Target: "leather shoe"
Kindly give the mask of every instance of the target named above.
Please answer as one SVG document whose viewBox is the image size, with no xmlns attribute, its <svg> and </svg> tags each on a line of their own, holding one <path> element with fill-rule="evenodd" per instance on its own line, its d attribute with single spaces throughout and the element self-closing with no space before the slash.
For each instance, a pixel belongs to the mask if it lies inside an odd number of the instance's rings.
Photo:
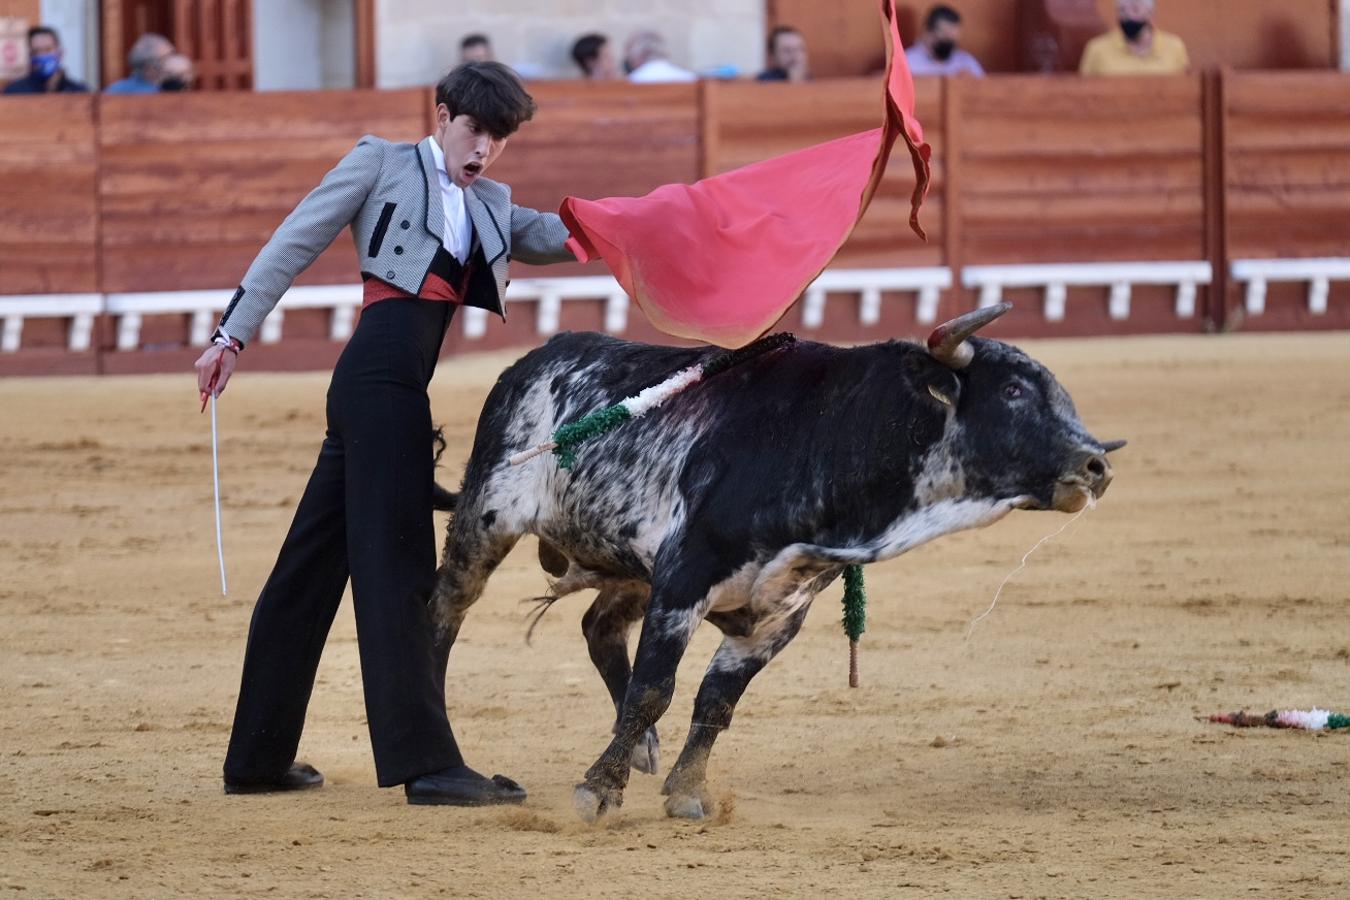
<svg viewBox="0 0 1350 900">
<path fill-rule="evenodd" d="M 489 779 L 466 766 L 461 765 L 422 775 L 404 784 L 408 804 L 422 805 L 481 806 L 522 803 L 526 798 L 527 792 L 514 780 L 498 774 Z"/>
<path fill-rule="evenodd" d="M 321 773 L 309 764 L 295 763 L 284 774 L 276 778 L 256 781 L 237 781 L 227 778 L 223 781 L 225 794 L 255 794 L 285 792 L 319 788 L 325 783 Z"/>
</svg>

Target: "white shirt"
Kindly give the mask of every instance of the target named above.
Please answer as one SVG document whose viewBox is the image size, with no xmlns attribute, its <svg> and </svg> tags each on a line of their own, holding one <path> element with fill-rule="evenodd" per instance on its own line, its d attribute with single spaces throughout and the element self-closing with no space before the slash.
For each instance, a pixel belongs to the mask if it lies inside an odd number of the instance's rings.
<svg viewBox="0 0 1350 900">
<path fill-rule="evenodd" d="M 472 247 L 472 226 L 468 216 L 464 190 L 451 180 L 446 170 L 446 162 L 442 148 L 433 136 L 430 142 L 441 191 L 444 220 L 443 245 L 462 265 L 467 262 Z"/>
<path fill-rule="evenodd" d="M 628 81 L 635 83 L 659 83 L 690 82 L 697 81 L 698 77 L 693 73 L 679 67 L 664 59 L 653 59 L 634 69 L 628 76 Z"/>
<path fill-rule="evenodd" d="M 965 74 L 981 77 L 985 75 L 984 69 L 975 57 L 964 50 L 957 48 L 946 61 L 937 60 L 924 42 L 919 42 L 904 51 L 912 76 L 945 76 Z"/>
</svg>

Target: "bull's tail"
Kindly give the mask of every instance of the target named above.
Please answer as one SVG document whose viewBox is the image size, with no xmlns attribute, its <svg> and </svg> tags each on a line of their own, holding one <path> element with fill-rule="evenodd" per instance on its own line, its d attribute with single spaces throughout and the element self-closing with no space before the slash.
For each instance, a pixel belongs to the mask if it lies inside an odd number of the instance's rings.
<svg viewBox="0 0 1350 900">
<path fill-rule="evenodd" d="M 457 507 L 458 495 L 433 482 L 433 510 L 453 512 Z M 447 448 L 448 443 L 444 435 L 444 426 L 438 426 L 433 433 L 433 444 L 434 450 L 433 465 L 439 465 L 441 457 Z"/>
</svg>

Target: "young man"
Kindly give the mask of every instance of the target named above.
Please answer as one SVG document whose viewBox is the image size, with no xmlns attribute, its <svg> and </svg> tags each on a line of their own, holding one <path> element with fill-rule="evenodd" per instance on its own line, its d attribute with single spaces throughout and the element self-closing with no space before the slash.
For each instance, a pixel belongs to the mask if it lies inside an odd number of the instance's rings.
<svg viewBox="0 0 1350 900">
<path fill-rule="evenodd" d="M 612 46 L 607 36 L 599 33 L 588 33 L 575 41 L 571 49 L 571 57 L 581 71 L 584 79 L 594 81 L 618 80 L 622 77 Z"/>
<path fill-rule="evenodd" d="M 365 283 L 365 300 L 358 326 L 337 364 L 327 399 L 327 435 L 287 537 L 253 614 L 234 726 L 224 767 L 226 793 L 286 791 L 322 785 L 322 775 L 294 760 L 321 650 L 349 576 L 352 584 L 367 717 L 380 787 L 403 784 L 410 803 L 464 805 L 521 802 L 526 792 L 507 777 L 485 778 L 465 765 L 447 719 L 444 691 L 445 647 L 437 647 L 427 605 L 435 578 L 432 427 L 426 389 L 455 306 L 473 305 L 504 315 L 503 302 L 511 257 L 535 264 L 568 260 L 567 231 L 559 217 L 512 205 L 509 188 L 483 177 L 520 125 L 532 117 L 536 106 L 513 71 L 499 63 L 463 63 L 437 84 L 436 131 L 414 146 L 365 136 L 283 222 L 247 271 L 197 368 L 199 391 L 222 390 L 240 354 L 292 281 L 350 224 Z"/>
<path fill-rule="evenodd" d="M 905 51 L 907 62 L 913 76 L 942 76 L 967 75 L 983 77 L 985 73 L 982 66 L 974 56 L 959 47 L 960 37 L 961 15 L 949 5 L 937 5 L 930 9 L 925 18 L 925 30 L 919 41 Z"/>
<path fill-rule="evenodd" d="M 58 33 L 52 28 L 45 26 L 34 26 L 27 31 L 30 56 L 30 75 L 13 82 L 4 88 L 3 94 L 29 94 L 71 92 L 88 92 L 88 88 L 83 84 L 68 77 L 62 65 L 63 53 Z"/>
<path fill-rule="evenodd" d="M 808 51 L 805 40 L 801 33 L 791 26 L 780 26 L 773 29 L 767 41 L 768 62 L 769 66 L 756 77 L 760 81 L 777 81 L 804 82 L 810 80 Z"/>
</svg>

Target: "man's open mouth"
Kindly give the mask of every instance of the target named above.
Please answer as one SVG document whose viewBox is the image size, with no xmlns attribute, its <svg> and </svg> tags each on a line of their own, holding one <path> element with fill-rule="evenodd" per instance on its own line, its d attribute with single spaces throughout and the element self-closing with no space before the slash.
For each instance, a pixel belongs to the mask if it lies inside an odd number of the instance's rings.
<svg viewBox="0 0 1350 900">
<path fill-rule="evenodd" d="M 464 165 L 463 167 L 465 174 L 475 177 L 481 173 L 483 167 L 481 163 L 475 162 L 471 162 Z"/>
</svg>

